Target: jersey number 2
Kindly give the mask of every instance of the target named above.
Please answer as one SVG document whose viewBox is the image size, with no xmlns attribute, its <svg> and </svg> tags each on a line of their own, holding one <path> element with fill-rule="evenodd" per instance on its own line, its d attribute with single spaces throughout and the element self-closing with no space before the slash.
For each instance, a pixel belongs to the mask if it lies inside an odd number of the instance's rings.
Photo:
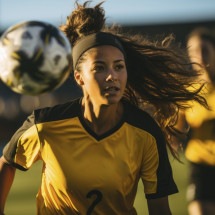
<svg viewBox="0 0 215 215">
<path fill-rule="evenodd" d="M 90 206 L 87 211 L 87 215 L 91 215 L 93 211 L 97 204 L 101 201 L 103 196 L 101 192 L 98 190 L 91 190 L 91 191 L 87 193 L 86 197 L 88 198 L 92 198 L 90 197 L 95 196 L 95 198 L 91 205 Z"/>
</svg>

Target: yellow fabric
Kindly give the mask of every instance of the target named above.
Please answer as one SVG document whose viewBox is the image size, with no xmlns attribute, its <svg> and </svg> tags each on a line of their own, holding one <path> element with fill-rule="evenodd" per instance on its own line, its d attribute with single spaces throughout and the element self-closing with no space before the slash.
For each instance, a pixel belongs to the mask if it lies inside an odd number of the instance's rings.
<svg viewBox="0 0 215 215">
<path fill-rule="evenodd" d="M 202 141 L 198 139 L 194 139 L 190 141 L 186 149 L 185 154 L 187 158 L 189 158 L 190 161 L 196 163 L 202 163 L 215 166 L 215 142 L 210 140 Z"/>
<path fill-rule="evenodd" d="M 193 102 L 193 104 L 192 108 L 188 109 L 185 114 L 186 115 L 186 119 L 191 127 L 193 133 L 196 133 L 196 136 L 191 136 L 191 140 L 188 142 L 185 154 L 188 159 L 189 160 L 196 163 L 201 163 L 209 165 L 215 165 L 215 139 L 211 139 L 214 135 L 215 131 L 214 131 L 213 127 L 209 127 L 209 130 L 206 126 L 205 128 L 205 123 L 206 123 L 213 120 L 215 121 L 215 89 L 214 89 L 209 85 L 207 85 L 203 92 L 210 108 L 212 110 L 209 110 L 200 105 L 195 102 Z M 204 134 L 204 139 L 203 137 Z"/>
<path fill-rule="evenodd" d="M 38 156 L 46 162 L 43 170 L 42 185 L 37 197 L 38 203 L 38 214 L 46 215 L 61 214 L 68 215 L 77 214 L 86 214 L 87 210 L 91 207 L 95 199 L 99 198 L 99 191 L 102 196 L 102 204 L 97 203 L 94 207 L 94 214 L 104 215 L 109 214 L 130 215 L 136 213 L 133 207 L 133 202 L 135 198 L 139 171 L 144 184 L 145 194 L 156 193 L 157 181 L 158 154 L 155 140 L 149 133 L 125 123 L 119 130 L 106 138 L 98 141 L 88 134 L 83 128 L 77 116 L 76 118 L 36 124 L 37 128 L 32 127 L 25 132 L 19 140 L 19 145 L 22 145 L 19 150 L 23 147 L 23 152 L 17 151 L 17 162 L 22 157 L 20 164 L 29 168 L 32 164 L 32 160 L 28 158 L 29 154 L 32 158 L 32 150 L 34 153 L 35 161 Z M 96 192 L 90 197 L 86 197 L 89 192 L 96 187 Z M 35 134 L 35 128 L 38 132 L 40 139 Z M 111 195 L 115 189 L 115 195 Z M 141 169 L 140 163 L 144 168 Z"/>
<path fill-rule="evenodd" d="M 124 101 L 124 114 L 121 121 L 112 129 L 102 135 L 98 135 L 91 130 L 82 117 L 81 112 L 81 100 L 78 99 L 67 103 L 62 104 L 49 108 L 45 108 L 34 111 L 17 131 L 5 147 L 3 151 L 3 155 L 8 162 L 15 167 L 24 170 L 28 169 L 39 159 L 43 161 L 42 180 L 40 189 L 37 195 L 37 203 L 38 215 L 107 215 L 136 215 L 136 211 L 134 207 L 134 202 L 137 190 L 138 182 L 142 179 L 144 185 L 145 197 L 149 199 L 154 199 L 163 197 L 178 192 L 177 187 L 173 179 L 171 166 L 169 162 L 164 136 L 157 124 L 147 113 Z"/>
<path fill-rule="evenodd" d="M 202 122 L 206 120 L 215 118 L 215 96 L 215 92 L 210 85 L 206 85 L 203 89 L 201 93 L 206 99 L 211 110 L 209 110 L 204 107 L 198 103 L 194 101 L 190 103 L 191 107 L 192 108 L 187 109 L 186 114 L 186 118 L 191 127 L 197 127 L 201 126 Z"/>
<path fill-rule="evenodd" d="M 40 142 L 38 138 L 36 126 L 32 126 L 32 127 L 28 129 L 28 131 L 21 136 L 21 139 L 25 139 L 25 143 L 23 145 L 21 140 L 19 143 L 20 144 L 17 148 L 17 151 L 15 157 L 15 162 L 26 169 L 30 168 L 30 167 L 35 161 L 38 157 L 40 149 Z M 29 140 L 28 136 L 32 136 L 31 137 Z M 22 153 L 25 152 L 24 154 Z"/>
</svg>

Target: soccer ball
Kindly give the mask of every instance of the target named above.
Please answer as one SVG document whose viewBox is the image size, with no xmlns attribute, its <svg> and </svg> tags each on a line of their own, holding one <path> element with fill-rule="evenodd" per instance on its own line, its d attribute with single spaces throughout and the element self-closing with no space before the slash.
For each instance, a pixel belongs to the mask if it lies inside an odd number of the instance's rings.
<svg viewBox="0 0 215 215">
<path fill-rule="evenodd" d="M 11 89 L 16 92 L 21 94 L 36 95 L 51 91 L 61 86 L 68 77 L 71 71 L 72 62 L 71 51 L 71 46 L 65 35 L 56 27 L 49 23 L 38 21 L 26 21 L 28 22 L 23 22 L 10 27 L 4 32 L 0 39 L 0 79 Z"/>
</svg>

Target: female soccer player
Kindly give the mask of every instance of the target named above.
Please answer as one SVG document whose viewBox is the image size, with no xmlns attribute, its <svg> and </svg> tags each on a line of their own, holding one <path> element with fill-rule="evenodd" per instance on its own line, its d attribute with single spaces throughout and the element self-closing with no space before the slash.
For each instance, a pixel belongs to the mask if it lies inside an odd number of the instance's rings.
<svg viewBox="0 0 215 215">
<path fill-rule="evenodd" d="M 188 209 L 190 215 L 213 215 L 215 212 L 215 143 L 215 134 L 214 130 L 215 126 L 215 57 L 215 32 L 213 29 L 201 28 L 196 28 L 189 34 L 187 42 L 189 56 L 192 62 L 197 62 L 193 65 L 195 70 L 203 70 L 203 75 L 198 79 L 208 82 L 205 92 L 205 97 L 211 109 L 212 110 L 208 110 L 197 104 L 196 104 L 189 110 L 185 112 L 186 119 L 191 128 L 190 137 L 185 152 L 186 157 L 189 162 L 190 170 L 188 192 Z"/>
<path fill-rule="evenodd" d="M 189 86 L 195 79 L 197 75 L 188 64 L 188 59 L 181 50 L 171 47 L 171 37 L 166 39 L 161 44 L 147 41 L 140 35 L 132 36 L 121 34 L 114 28 L 108 28 L 105 24 L 105 15 L 101 3 L 91 8 L 87 2 L 82 5 L 78 4 L 76 8 L 61 27 L 69 39 L 73 48 L 73 72 L 75 80 L 82 90 L 83 96 L 73 101 L 52 107 L 35 110 L 14 135 L 4 149 L 0 165 L 0 210 L 3 214 L 6 198 L 12 184 L 16 168 L 27 171 L 38 159 L 43 161 L 42 182 L 37 197 L 37 209 L 39 215 L 66 215 L 70 214 L 93 215 L 135 215 L 134 201 L 139 180 L 142 180 L 147 201 L 150 215 L 170 215 L 171 211 L 168 202 L 168 195 L 178 192 L 173 176 L 167 153 L 167 145 L 177 159 L 177 155 L 169 142 L 168 136 L 178 111 L 188 100 L 195 100 L 204 105 L 205 101 L 199 94 L 200 89 L 190 90 Z M 148 113 L 142 109 L 147 109 Z"/>
</svg>

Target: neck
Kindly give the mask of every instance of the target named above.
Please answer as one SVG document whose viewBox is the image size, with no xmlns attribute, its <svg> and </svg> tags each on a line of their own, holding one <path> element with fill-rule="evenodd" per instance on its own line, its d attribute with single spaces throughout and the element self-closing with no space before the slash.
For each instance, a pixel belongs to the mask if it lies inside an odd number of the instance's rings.
<svg viewBox="0 0 215 215">
<path fill-rule="evenodd" d="M 84 119 L 87 124 L 95 133 L 99 135 L 103 134 L 113 128 L 118 124 L 122 117 L 123 113 L 123 106 L 121 102 L 117 103 L 118 104 L 107 105 L 103 105 L 97 106 L 93 105 L 90 101 L 83 100 L 82 103 L 82 111 Z"/>
</svg>

